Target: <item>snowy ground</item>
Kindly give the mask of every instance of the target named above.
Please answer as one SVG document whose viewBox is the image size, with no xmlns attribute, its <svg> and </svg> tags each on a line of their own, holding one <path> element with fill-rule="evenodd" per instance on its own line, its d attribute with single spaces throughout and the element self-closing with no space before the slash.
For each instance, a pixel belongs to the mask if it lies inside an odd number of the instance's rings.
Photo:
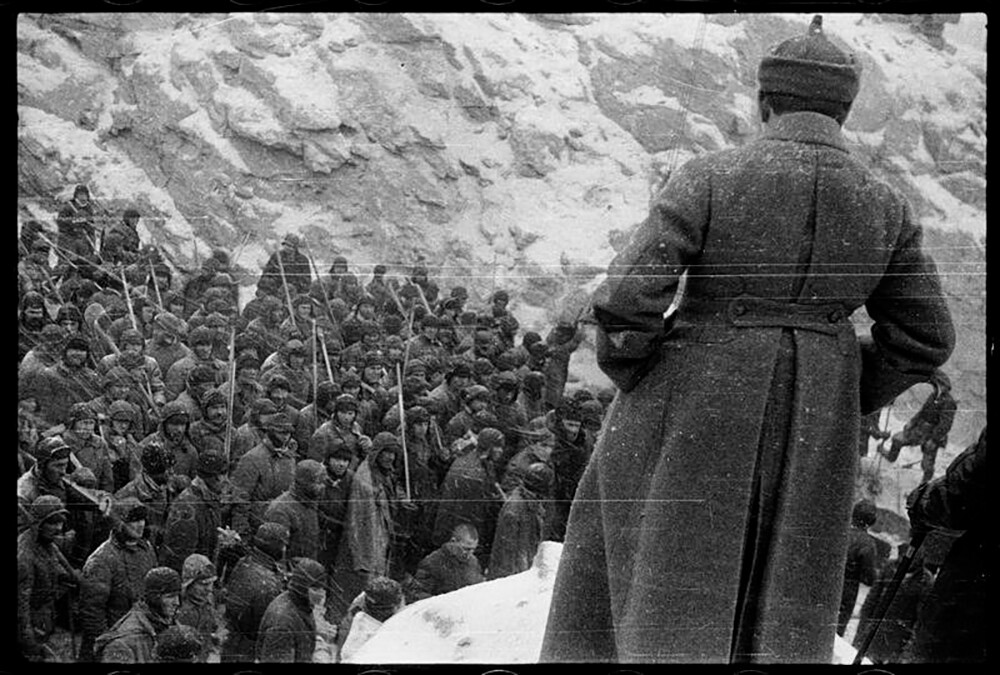
<svg viewBox="0 0 1000 675">
<path fill-rule="evenodd" d="M 391 618 L 371 640 L 361 648 L 350 662 L 360 664 L 413 663 L 436 663 L 517 664 L 538 662 L 555 575 L 563 545 L 555 542 L 542 542 L 532 568 L 520 574 L 472 586 L 417 602 Z M 837 637 L 832 663 L 850 664 L 856 652 L 846 641 Z"/>
</svg>

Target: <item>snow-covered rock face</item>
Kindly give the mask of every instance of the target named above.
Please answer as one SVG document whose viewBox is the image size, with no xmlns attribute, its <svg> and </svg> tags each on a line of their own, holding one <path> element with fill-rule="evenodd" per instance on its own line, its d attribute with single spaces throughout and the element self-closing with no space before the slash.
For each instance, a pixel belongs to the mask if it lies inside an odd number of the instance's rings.
<svg viewBox="0 0 1000 675">
<path fill-rule="evenodd" d="M 575 313 L 614 253 L 613 242 L 644 217 L 651 190 L 671 168 L 698 154 L 745 143 L 757 132 L 755 68 L 769 46 L 803 32 L 811 15 L 515 14 L 138 14 L 18 15 L 19 219 L 50 218 L 78 181 L 87 183 L 101 204 L 116 213 L 134 203 L 146 214 L 141 233 L 170 249 L 183 264 L 205 257 L 213 245 L 236 250 L 246 233 L 253 234 L 238 263 L 256 272 L 287 231 L 303 233 L 322 271 L 339 252 L 364 276 L 379 261 L 398 274 L 421 259 L 445 289 L 461 283 L 480 301 L 496 286 L 514 290 L 512 308 L 526 330 L 542 329 L 562 312 Z M 938 51 L 908 25 L 875 15 L 828 14 L 824 26 L 835 41 L 859 54 L 864 66 L 862 89 L 845 129 L 860 156 L 909 197 L 940 267 L 961 329 L 959 349 L 949 368 L 962 408 L 955 429 L 971 441 L 984 419 L 985 399 L 984 347 L 985 297 L 985 52 L 976 40 Z M 575 368 L 576 377 L 595 378 L 592 359 Z"/>
</svg>

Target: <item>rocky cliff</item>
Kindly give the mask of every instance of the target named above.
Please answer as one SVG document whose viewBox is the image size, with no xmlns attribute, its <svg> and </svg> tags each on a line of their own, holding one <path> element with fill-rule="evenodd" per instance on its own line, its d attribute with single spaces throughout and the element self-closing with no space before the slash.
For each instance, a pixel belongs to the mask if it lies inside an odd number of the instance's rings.
<svg viewBox="0 0 1000 675">
<path fill-rule="evenodd" d="M 574 312 L 584 303 L 625 231 L 643 218 L 651 190 L 671 168 L 698 154 L 744 143 L 756 133 L 755 74 L 760 57 L 772 44 L 803 31 L 811 15 L 497 14 L 123 14 L 20 15 L 17 23 L 19 219 L 50 219 L 76 183 L 85 183 L 112 214 L 133 203 L 143 212 L 142 235 L 169 249 L 182 265 L 193 265 L 216 245 L 240 251 L 247 286 L 286 231 L 303 233 L 321 269 L 339 252 L 365 277 L 375 262 L 389 263 L 393 274 L 423 260 L 444 288 L 462 283 L 481 301 L 497 286 L 515 290 L 513 308 L 525 329 L 541 329 L 561 312 Z M 933 44 L 907 24 L 874 15 L 830 14 L 824 24 L 834 40 L 859 54 L 865 69 L 863 86 L 845 131 L 861 156 L 909 197 L 927 230 L 927 245 L 938 262 L 960 327 L 960 346 L 949 367 L 963 410 L 956 423 L 955 442 L 971 441 L 985 419 L 985 53 L 981 47 Z M 583 356 L 576 374 L 587 379 L 595 372 Z"/>
</svg>

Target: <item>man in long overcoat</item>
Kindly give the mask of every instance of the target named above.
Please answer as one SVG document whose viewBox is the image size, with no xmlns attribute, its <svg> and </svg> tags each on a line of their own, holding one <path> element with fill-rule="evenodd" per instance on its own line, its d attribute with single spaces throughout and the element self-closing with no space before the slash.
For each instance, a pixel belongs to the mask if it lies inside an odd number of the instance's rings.
<svg viewBox="0 0 1000 675">
<path fill-rule="evenodd" d="M 921 250 L 921 230 L 904 198 L 850 155 L 840 127 L 858 90 L 860 76 L 854 59 L 828 42 L 815 21 L 809 35 L 784 42 L 762 60 L 760 114 L 767 127 L 762 137 L 740 148 L 698 157 L 676 171 L 654 200 L 650 214 L 611 263 L 607 280 L 594 295 L 599 364 L 620 389 L 575 495 L 541 652 L 542 661 L 703 662 L 831 662 L 847 546 L 860 415 L 873 411 L 928 375 L 949 358 L 956 337 L 934 264 Z M 849 316 L 863 305 L 873 321 L 871 336 L 858 340 Z M 676 313 L 663 320 L 686 270 L 686 290 Z"/>
</svg>

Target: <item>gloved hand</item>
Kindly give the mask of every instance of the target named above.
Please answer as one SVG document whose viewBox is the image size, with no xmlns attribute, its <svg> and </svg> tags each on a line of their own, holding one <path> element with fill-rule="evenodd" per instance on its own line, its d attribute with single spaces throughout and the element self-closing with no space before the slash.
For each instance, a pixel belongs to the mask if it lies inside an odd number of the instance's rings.
<svg viewBox="0 0 1000 675">
<path fill-rule="evenodd" d="M 932 528 L 924 519 L 919 504 L 920 499 L 924 491 L 926 490 L 929 483 L 922 483 L 907 495 L 906 500 L 906 505 L 907 513 L 910 524 L 910 539 L 922 538 L 928 534 Z"/>
</svg>

